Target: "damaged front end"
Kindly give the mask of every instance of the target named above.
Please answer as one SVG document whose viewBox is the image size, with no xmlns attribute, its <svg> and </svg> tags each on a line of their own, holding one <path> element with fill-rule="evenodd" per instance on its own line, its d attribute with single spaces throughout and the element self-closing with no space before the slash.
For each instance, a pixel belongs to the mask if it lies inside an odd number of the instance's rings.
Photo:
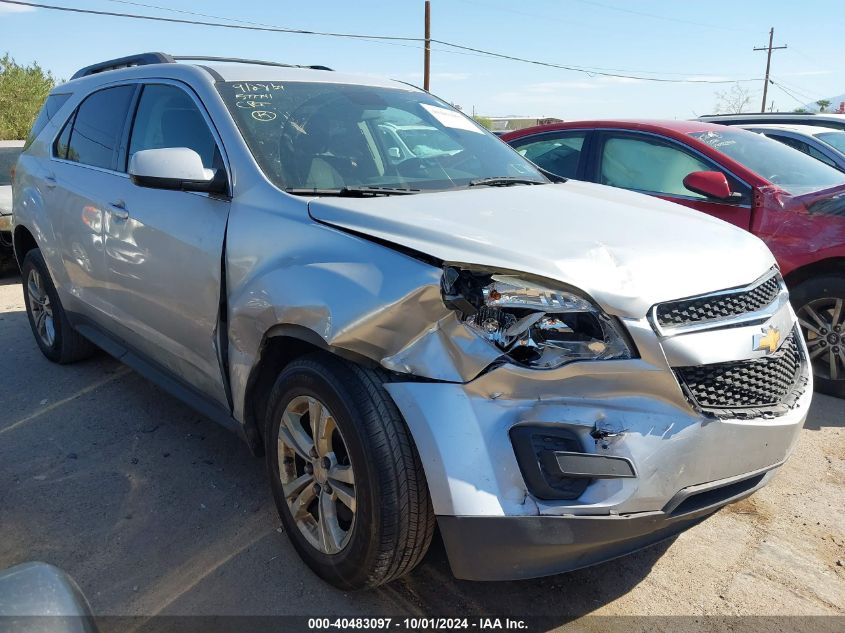
<svg viewBox="0 0 845 633">
<path fill-rule="evenodd" d="M 607 360 L 632 358 L 633 353 L 617 325 L 593 303 L 575 291 L 550 287 L 541 281 L 530 281 L 511 275 L 446 266 L 442 278 L 443 299 L 446 306 L 455 310 L 464 324 L 479 336 L 497 347 L 511 361 L 523 366 L 541 369 L 553 369 L 577 360 Z"/>
</svg>

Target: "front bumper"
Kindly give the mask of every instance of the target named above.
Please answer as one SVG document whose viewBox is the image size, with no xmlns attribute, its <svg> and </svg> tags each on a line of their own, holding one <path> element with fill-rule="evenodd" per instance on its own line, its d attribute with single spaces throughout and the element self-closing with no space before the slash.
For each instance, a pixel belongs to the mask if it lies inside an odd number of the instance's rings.
<svg viewBox="0 0 845 633">
<path fill-rule="evenodd" d="M 407 422 L 419 452 L 452 567 L 457 577 L 495 579 L 528 577 L 571 570 L 628 553 L 682 531 L 720 507 L 761 487 L 792 451 L 810 405 L 812 382 L 783 415 L 720 419 L 695 410 L 682 390 L 672 367 L 758 357 L 750 345 L 761 324 L 685 335 L 669 340 L 656 334 L 647 319 L 623 321 L 641 356 L 632 360 L 572 363 L 555 370 L 540 371 L 509 365 L 495 367 L 469 383 L 398 382 L 385 385 Z M 549 499 L 532 492 L 513 447 L 511 431 L 516 428 L 563 429 L 574 437 L 583 453 L 618 459 L 631 464 L 635 476 L 596 478 L 575 499 Z M 795 319 L 790 307 L 785 303 L 769 321 L 788 331 Z"/>
<path fill-rule="evenodd" d="M 674 536 L 702 521 L 727 503 L 744 498 L 766 484 L 774 471 L 770 470 L 730 484 L 721 484 L 708 490 L 726 490 L 717 502 L 700 504 L 685 512 L 662 511 L 610 516 L 438 517 L 438 522 L 453 573 L 457 578 L 481 581 L 517 580 L 571 571 L 624 556 Z M 707 499 L 707 493 L 699 491 L 686 499 Z"/>
</svg>

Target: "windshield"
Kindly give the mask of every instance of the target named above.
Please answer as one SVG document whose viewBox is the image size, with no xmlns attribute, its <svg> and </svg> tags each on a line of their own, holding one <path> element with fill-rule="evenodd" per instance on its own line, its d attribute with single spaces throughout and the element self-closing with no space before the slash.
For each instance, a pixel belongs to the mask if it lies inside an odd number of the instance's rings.
<svg viewBox="0 0 845 633">
<path fill-rule="evenodd" d="M 313 189 L 327 191 L 364 187 L 424 190 L 439 190 L 465 188 L 475 181 L 490 178 L 510 178 L 516 181 L 548 182 L 540 172 L 508 146 L 471 120 L 442 101 L 418 90 L 326 83 L 290 82 L 220 82 L 218 88 L 257 162 L 270 180 L 282 189 L 296 190 Z"/>
<path fill-rule="evenodd" d="M 830 132 L 826 132 L 815 134 L 816 137 L 845 155 L 845 132 L 839 131 L 832 131 Z"/>
<path fill-rule="evenodd" d="M 13 169 L 22 150 L 21 146 L 14 148 L 0 148 L 0 186 L 7 186 L 11 184 L 11 174 Z"/>
<path fill-rule="evenodd" d="M 792 193 L 796 194 L 823 189 L 845 183 L 845 174 L 799 151 L 759 134 L 740 130 L 696 132 L 691 135 L 740 163 L 758 175 Z"/>
</svg>

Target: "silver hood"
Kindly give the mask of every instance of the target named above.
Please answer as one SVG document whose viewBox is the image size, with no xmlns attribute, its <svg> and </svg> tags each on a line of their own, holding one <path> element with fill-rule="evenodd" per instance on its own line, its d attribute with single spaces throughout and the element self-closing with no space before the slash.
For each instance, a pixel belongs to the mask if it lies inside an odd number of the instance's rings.
<svg viewBox="0 0 845 633">
<path fill-rule="evenodd" d="M 644 316 L 653 304 L 751 283 L 774 265 L 774 258 L 763 242 L 750 234 L 727 223 L 673 203 L 619 189 L 576 181 L 551 185 L 494 187 L 414 195 L 373 198 L 316 198 L 309 203 L 310 214 L 316 220 L 401 245 L 446 261 L 520 271 L 564 282 L 589 294 L 609 313 L 638 318 Z"/>
</svg>

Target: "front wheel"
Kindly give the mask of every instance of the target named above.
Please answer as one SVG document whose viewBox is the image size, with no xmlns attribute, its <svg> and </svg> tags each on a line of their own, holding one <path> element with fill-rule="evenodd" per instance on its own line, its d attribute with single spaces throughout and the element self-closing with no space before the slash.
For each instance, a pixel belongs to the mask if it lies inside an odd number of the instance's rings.
<svg viewBox="0 0 845 633">
<path fill-rule="evenodd" d="M 265 439 L 267 466 L 273 496 L 286 532 L 303 560 L 323 579 L 342 589 L 354 589 L 380 585 L 406 574 L 420 562 L 429 547 L 434 528 L 434 516 L 421 463 L 405 421 L 384 388 L 381 374 L 344 361 L 326 353 L 319 353 L 294 361 L 281 372 L 270 395 Z"/>
<path fill-rule="evenodd" d="M 790 294 L 808 349 L 817 391 L 823 393 L 845 399 L 845 279 L 837 276 L 825 276 L 807 280 L 794 288 Z"/>
</svg>

